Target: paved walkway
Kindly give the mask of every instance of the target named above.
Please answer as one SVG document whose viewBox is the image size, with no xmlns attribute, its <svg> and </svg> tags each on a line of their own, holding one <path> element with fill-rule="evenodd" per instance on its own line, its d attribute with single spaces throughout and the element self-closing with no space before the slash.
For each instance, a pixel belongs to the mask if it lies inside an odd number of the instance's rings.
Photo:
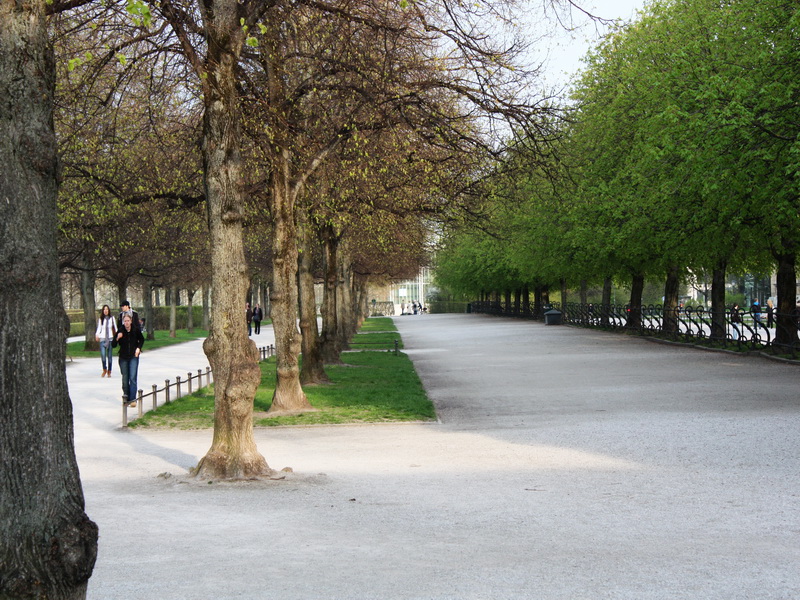
<svg viewBox="0 0 800 600">
<path fill-rule="evenodd" d="M 100 552 L 88 597 L 94 599 L 523 599 L 800 599 L 800 370 L 792 365 L 653 344 L 635 337 L 479 315 L 422 315 L 395 318 L 407 348 L 440 415 L 442 423 L 362 426 L 260 429 L 256 433 L 259 448 L 273 468 L 292 466 L 295 472 L 281 482 L 198 483 L 184 476 L 210 446 L 211 432 L 119 431 L 118 380 L 99 379 L 99 358 L 90 370 L 80 360 L 67 368 L 76 417 L 76 444 L 89 515 L 100 525 Z M 167 377 L 205 366 L 198 344 L 143 355 L 142 374 L 174 359 L 185 365 Z"/>
</svg>

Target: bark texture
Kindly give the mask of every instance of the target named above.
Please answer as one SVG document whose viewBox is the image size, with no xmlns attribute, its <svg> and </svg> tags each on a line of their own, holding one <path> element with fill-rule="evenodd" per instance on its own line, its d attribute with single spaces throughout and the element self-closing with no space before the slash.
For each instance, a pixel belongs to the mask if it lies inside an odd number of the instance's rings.
<svg viewBox="0 0 800 600">
<path fill-rule="evenodd" d="M 601 302 L 603 308 L 601 312 L 602 316 L 602 326 L 609 326 L 610 322 L 610 313 L 612 297 L 612 292 L 613 282 L 611 277 L 605 277 L 603 283 L 602 299 Z"/>
<path fill-rule="evenodd" d="M 341 349 L 337 332 L 338 327 L 337 288 L 338 274 L 337 270 L 338 260 L 338 246 L 340 238 L 331 226 L 323 229 L 324 261 L 324 293 L 322 307 L 321 351 L 325 364 L 341 364 L 340 355 Z"/>
<path fill-rule="evenodd" d="M 81 294 L 83 305 L 85 333 L 85 340 L 84 349 L 88 351 L 95 351 L 99 350 L 99 343 L 95 339 L 98 315 L 96 310 L 95 295 L 95 273 L 87 262 L 84 262 L 81 272 Z"/>
<path fill-rule="evenodd" d="M 153 296 L 153 288 L 152 284 L 148 282 L 144 287 L 143 304 L 144 317 L 146 321 L 146 325 L 144 334 L 147 340 L 151 340 L 155 339 L 154 333 L 153 302 L 152 300 Z"/>
<path fill-rule="evenodd" d="M 642 324 L 641 313 L 643 289 L 644 289 L 644 276 L 637 274 L 632 277 L 631 292 L 627 315 L 627 327 L 633 329 L 638 329 Z"/>
<path fill-rule="evenodd" d="M 712 276 L 712 288 L 711 292 L 712 314 L 711 337 L 714 339 L 724 339 L 726 335 L 726 315 L 727 311 L 725 303 L 726 261 L 721 261 L 713 271 Z"/>
<path fill-rule="evenodd" d="M 98 529 L 86 514 L 73 443 L 72 408 L 67 388 L 65 366 L 65 339 L 69 325 L 61 303 L 56 251 L 57 156 L 53 126 L 54 62 L 47 35 L 44 0 L 0 3 L 0 525 L 0 598 L 85 599 L 87 583 L 95 564 Z M 49 306 L 48 318 L 42 320 L 38 306 Z"/>
<path fill-rule="evenodd" d="M 790 346 L 796 343 L 798 338 L 797 326 L 795 321 L 796 297 L 796 254 L 791 251 L 774 254 L 777 262 L 777 323 L 775 343 L 781 345 Z M 791 244 L 783 244 L 783 249 L 792 248 Z"/>
<path fill-rule="evenodd" d="M 313 243 L 312 230 L 305 217 L 305 211 L 301 211 L 303 218 L 299 220 L 300 230 L 301 251 L 299 257 L 299 264 L 300 326 L 302 337 L 302 361 L 300 379 L 302 385 L 328 383 L 329 379 L 324 369 L 320 347 L 320 339 L 317 322 L 316 302 L 314 288 L 313 265 Z"/>
<path fill-rule="evenodd" d="M 667 272 L 664 291 L 663 318 L 663 329 L 664 333 L 674 334 L 678 332 L 678 313 L 680 286 L 680 268 L 676 265 L 671 265 Z"/>
<path fill-rule="evenodd" d="M 193 472 L 196 476 L 209 479 L 240 479 L 271 475 L 272 471 L 256 446 L 253 434 L 253 401 L 261 378 L 256 345 L 247 335 L 244 307 L 248 281 L 242 232 L 243 202 L 241 187 L 240 124 L 238 100 L 235 85 L 235 70 L 243 40 L 236 0 L 207 1 L 206 28 L 209 39 L 204 87 L 203 157 L 209 227 L 211 238 L 212 284 L 213 296 L 210 333 L 203 345 L 215 377 L 215 420 L 212 446 Z"/>
<path fill-rule="evenodd" d="M 271 298 L 271 311 L 275 338 L 277 378 L 270 413 L 286 413 L 313 410 L 300 384 L 299 356 L 301 348 L 300 333 L 297 326 L 297 309 L 298 305 L 297 276 L 298 263 L 297 232 L 294 216 L 294 204 L 288 174 L 288 155 L 281 162 L 286 168 L 276 168 L 273 173 L 271 198 L 273 221 L 273 286 Z"/>
</svg>

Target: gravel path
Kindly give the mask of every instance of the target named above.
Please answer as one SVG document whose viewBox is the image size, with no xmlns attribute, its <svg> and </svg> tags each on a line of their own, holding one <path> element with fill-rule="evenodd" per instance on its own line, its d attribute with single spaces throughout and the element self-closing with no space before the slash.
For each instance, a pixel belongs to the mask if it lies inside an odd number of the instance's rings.
<svg viewBox="0 0 800 600">
<path fill-rule="evenodd" d="M 89 514 L 100 526 L 100 554 L 89 588 L 90 599 L 521 599 L 650 599 L 800 599 L 800 366 L 661 345 L 634 337 L 479 315 L 422 315 L 395 318 L 406 347 L 440 415 L 441 423 L 262 429 L 256 431 L 259 448 L 273 468 L 293 467 L 285 481 L 207 484 L 188 480 L 186 473 L 210 447 L 212 432 L 120 431 L 119 379 L 100 379 L 100 360 L 77 360 L 67 368 L 76 421 L 76 445 Z M 198 342 L 142 355 L 140 387 L 207 365 Z M 259 345 L 266 344 L 272 329 L 264 328 Z"/>
</svg>

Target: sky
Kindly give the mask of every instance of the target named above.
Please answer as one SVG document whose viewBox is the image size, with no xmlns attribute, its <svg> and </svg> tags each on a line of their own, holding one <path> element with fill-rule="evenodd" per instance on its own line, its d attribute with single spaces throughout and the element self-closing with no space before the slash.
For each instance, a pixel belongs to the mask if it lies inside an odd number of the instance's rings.
<svg viewBox="0 0 800 600">
<path fill-rule="evenodd" d="M 573 9 L 574 20 L 579 26 L 575 31 L 569 32 L 555 26 L 555 33 L 552 39 L 548 40 L 549 48 L 545 72 L 545 81 L 552 86 L 561 87 L 568 84 L 572 76 L 581 66 L 580 59 L 597 43 L 606 29 L 602 26 L 592 22 L 578 11 Z M 620 19 L 629 20 L 635 16 L 636 11 L 644 6 L 646 0 L 574 0 L 574 2 L 594 15 L 606 19 Z"/>
</svg>

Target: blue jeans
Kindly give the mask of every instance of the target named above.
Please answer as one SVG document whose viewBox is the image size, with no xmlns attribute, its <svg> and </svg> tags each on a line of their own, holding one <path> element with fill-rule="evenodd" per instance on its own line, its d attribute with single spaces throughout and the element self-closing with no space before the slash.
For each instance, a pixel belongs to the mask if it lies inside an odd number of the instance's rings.
<svg viewBox="0 0 800 600">
<path fill-rule="evenodd" d="M 111 340 L 105 341 L 100 340 L 100 349 L 101 359 L 102 365 L 104 370 L 111 372 L 112 369 L 113 359 L 111 343 Z"/>
<path fill-rule="evenodd" d="M 138 393 L 138 386 L 137 382 L 139 359 L 138 357 L 130 358 L 125 358 L 119 357 L 119 364 L 120 370 L 122 377 L 122 384 L 123 396 L 127 396 L 128 401 L 132 401 L 136 400 Z"/>
</svg>

